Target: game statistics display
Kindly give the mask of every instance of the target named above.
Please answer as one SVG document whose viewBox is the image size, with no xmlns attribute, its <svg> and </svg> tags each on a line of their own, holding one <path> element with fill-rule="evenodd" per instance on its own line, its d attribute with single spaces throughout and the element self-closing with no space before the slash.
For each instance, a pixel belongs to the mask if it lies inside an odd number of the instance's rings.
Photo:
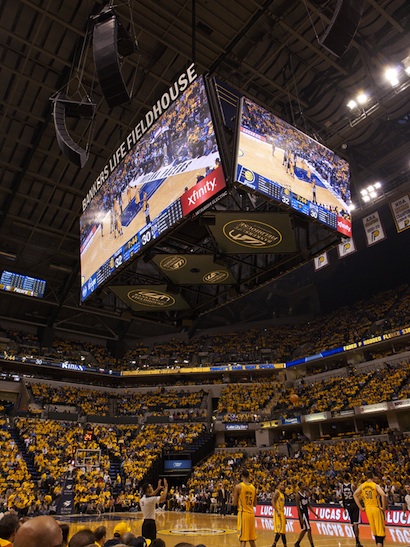
<svg viewBox="0 0 410 547">
<path fill-rule="evenodd" d="M 170 230 L 183 219 L 204 209 L 226 186 L 204 78 L 197 75 L 192 64 L 185 74 L 180 76 L 176 82 L 120 146 L 107 165 L 83 202 L 83 214 L 80 220 L 80 248 L 82 289 L 81 300 L 86 300 L 95 290 L 112 277 L 117 270 L 136 256 L 142 254 L 145 247 Z"/>
<path fill-rule="evenodd" d="M 235 174 L 234 181 L 289 208 L 323 224 L 347 237 L 351 237 L 350 196 L 350 179 L 348 163 L 326 147 L 298 130 L 247 98 L 242 97 L 238 130 Z"/>
<path fill-rule="evenodd" d="M 0 280 L 0 290 L 12 292 L 28 296 L 43 298 L 45 292 L 46 282 L 47 281 L 7 271 L 3 271 Z"/>
</svg>

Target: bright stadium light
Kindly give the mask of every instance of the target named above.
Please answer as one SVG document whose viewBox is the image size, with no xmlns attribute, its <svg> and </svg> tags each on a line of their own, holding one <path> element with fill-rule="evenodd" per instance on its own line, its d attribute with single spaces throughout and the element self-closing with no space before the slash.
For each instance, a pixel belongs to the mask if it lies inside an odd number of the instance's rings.
<svg viewBox="0 0 410 547">
<path fill-rule="evenodd" d="M 367 102 L 369 98 L 367 94 L 365 92 L 361 92 L 357 95 L 356 99 L 358 104 L 362 105 L 366 103 Z"/>
<path fill-rule="evenodd" d="M 357 104 L 355 100 L 351 99 L 347 104 L 348 108 L 351 110 L 352 110 L 357 107 Z"/>
<path fill-rule="evenodd" d="M 360 190 L 360 193 L 364 202 L 367 203 L 375 199 L 379 196 L 379 191 L 382 187 L 382 184 L 380 182 L 376 182 L 367 186 L 367 187 Z"/>
<path fill-rule="evenodd" d="M 398 79 L 399 71 L 396 67 L 387 67 L 385 71 L 385 77 L 392 87 L 394 87 L 398 86 L 399 82 L 399 77 Z"/>
</svg>

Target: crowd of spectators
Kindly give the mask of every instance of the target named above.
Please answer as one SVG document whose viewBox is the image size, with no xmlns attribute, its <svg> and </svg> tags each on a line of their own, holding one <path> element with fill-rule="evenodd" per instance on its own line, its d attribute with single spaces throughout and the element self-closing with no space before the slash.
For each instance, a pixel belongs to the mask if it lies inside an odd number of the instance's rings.
<svg viewBox="0 0 410 547">
<path fill-rule="evenodd" d="M 29 418 L 17 418 L 15 424 L 19 437 L 24 445 L 27 456 L 33 463 L 39 477 L 35 482 L 28 470 L 25 460 L 14 441 L 10 441 L 10 431 L 5 427 L 1 430 L 4 438 L 0 463 L 2 470 L 0 485 L 0 497 L 8 509 L 15 508 L 32 515 L 56 510 L 57 501 L 61 493 L 64 480 L 70 472 L 74 476 L 75 507 L 78 512 L 89 513 L 134 510 L 139 500 L 139 486 L 154 463 L 166 451 L 178 452 L 190 449 L 206 430 L 204 424 L 198 423 L 191 424 L 175 423 L 165 425 L 155 424 L 114 426 L 93 424 L 88 431 L 79 423 Z M 85 432 L 92 433 L 87 438 Z"/>
<path fill-rule="evenodd" d="M 75 387 L 62 385 L 53 387 L 45 383 L 31 383 L 30 388 L 33 396 L 34 402 L 44 407 L 46 405 L 56 405 L 75 406 L 81 414 L 86 415 L 92 414 L 96 415 L 105 416 L 109 413 L 109 403 L 111 395 L 107 392 L 88 388 Z"/>
<path fill-rule="evenodd" d="M 381 365 L 367 372 L 363 372 L 342 368 L 340 376 L 336 373 L 329 378 L 321 378 L 315 382 L 315 374 L 307 380 L 303 379 L 296 384 L 286 385 L 277 379 L 266 381 L 256 380 L 252 383 L 242 382 L 228 385 L 224 388 L 216 410 L 217 417 L 226 422 L 257 422 L 264 418 L 275 418 L 329 411 L 338 411 L 350 409 L 359 406 L 408 398 L 410 394 L 409 382 L 410 376 L 410 366 L 407 358 L 389 364 Z M 208 392 L 203 390 L 195 391 L 176 390 L 161 388 L 143 393 L 137 392 L 98 391 L 85 387 L 61 386 L 53 387 L 45 383 L 29 385 L 35 403 L 42 406 L 49 405 L 48 410 L 57 410 L 59 405 L 72 405 L 80 415 L 135 416 L 140 418 L 146 414 L 153 416 L 163 416 L 165 421 L 185 422 L 190 421 L 206 421 L 208 417 L 207 406 Z M 297 400 L 290 402 L 290 397 L 295 392 L 298 396 Z M 381 383 L 384 389 L 379 391 Z M 112 410 L 108 412 L 110 405 Z"/>
<path fill-rule="evenodd" d="M 241 384 L 232 384 L 224 387 L 218 402 L 217 413 L 223 416 L 223 421 L 259 421 L 261 412 L 268 404 L 280 391 L 283 386 L 280 381 L 275 379 L 270 381 L 264 381 L 253 384 L 239 385 Z"/>
<path fill-rule="evenodd" d="M 228 384 L 222 389 L 214 416 L 224 422 L 258 422 L 262 419 L 274 419 L 323 412 L 348 410 L 360 406 L 409 398 L 410 394 L 410 359 L 399 359 L 392 364 L 383 364 L 365 372 L 352 368 L 342 368 L 339 375 L 335 369 L 333 376 L 315 379 L 315 375 L 301 379 L 296 382 L 285 383 L 277 376 L 269 380 L 261 380 L 250 383 L 243 382 Z M 202 389 L 191 391 L 180 389 L 167 389 L 163 387 L 142 393 L 138 391 L 101 391 L 82 386 L 76 387 L 63 385 L 54 386 L 44 383 L 33 383 L 28 385 L 35 403 L 40 406 L 51 405 L 51 409 L 57 409 L 59 405 L 72 405 L 80 415 L 97 415 L 117 417 L 137 416 L 141 420 L 144 416 L 163 417 L 165 422 L 204 422 L 208 421 L 209 392 Z M 291 395 L 298 395 L 293 401 Z"/>
<path fill-rule="evenodd" d="M 283 418 L 320 412 L 348 410 L 360 406 L 408 398 L 410 394 L 409 382 L 410 378 L 410 363 L 408 359 L 403 359 L 392 365 L 386 365 L 367 372 L 356 372 L 350 369 L 348 374 L 336 375 L 315 381 L 315 375 L 307 381 L 303 380 L 296 385 L 286 386 L 278 381 L 261 382 L 250 385 L 233 384 L 225 387 L 218 402 L 218 417 L 225 422 L 255 422 L 260 421 L 261 417 L 270 418 Z M 293 401 L 291 395 L 298 395 Z"/>
<path fill-rule="evenodd" d="M 207 430 L 206 422 L 211 402 L 207 390 L 190 391 L 160 387 L 142 393 L 128 390 L 106 390 L 36 382 L 30 383 L 33 400 L 41 407 L 75 407 L 81 415 L 156 417 L 166 414 L 168 424 L 146 423 L 142 419 L 133 425 L 92 425 L 92 437 L 86 440 L 82 423 L 18 417 L 15 426 L 28 460 L 23 455 L 4 419 L 0 424 L 0 506 L 31 515 L 53 513 L 62 487 L 62 480 L 72 464 L 75 481 L 75 505 L 78 512 L 92 513 L 138 509 L 140 483 L 165 450 L 179 451 L 190 448 Z M 338 482 L 342 473 L 349 470 L 358 481 L 367 469 L 372 468 L 383 484 L 390 484 L 390 504 L 398 504 L 409 470 L 409 438 L 401 438 L 391 443 L 366 441 L 358 437 L 350 441 L 328 444 L 306 442 L 296 445 L 285 455 L 276 448 L 250 456 L 239 449 L 255 445 L 255 436 L 226 437 L 226 445 L 237 447 L 235 454 L 215 453 L 195 468 L 187 484 L 170 490 L 169 508 L 179 510 L 216 511 L 215 492 L 221 483 L 231 491 L 243 465 L 251 467 L 262 500 L 269 501 L 272 490 L 281 478 L 287 478 L 287 499 L 293 500 L 295 486 L 301 476 L 307 482 L 316 503 L 338 503 Z M 216 416 L 226 422 L 256 422 L 263 418 L 275 418 L 326 411 L 340 411 L 360 406 L 410 397 L 410 360 L 398 358 L 393 364 L 383 364 L 366 371 L 352 367 L 324 378 L 306 377 L 294 384 L 279 381 L 278 376 L 268 381 L 246 381 L 225 386 L 216 407 Z M 186 345 L 179 340 L 158 345 L 153 353 L 156 359 L 194 358 L 200 348 L 221 360 L 268 348 L 278 357 L 292 356 L 313 354 L 329 344 L 338 345 L 376 334 L 381 327 L 409 326 L 408 312 L 402 302 L 408 302 L 407 286 L 397 291 L 385 291 L 364 304 L 341 309 L 336 315 L 314 320 L 296 330 L 300 346 L 296 351 L 295 326 L 252 329 L 238 351 L 237 337 L 230 334 L 193 339 Z M 63 340 L 56 340 L 48 352 L 62 360 L 85 354 L 94 363 L 106 362 L 106 349 Z M 6 333 L 11 341 L 6 352 L 26 351 L 38 356 L 43 351 L 33 335 L 15 331 Z M 31 461 L 40 478 L 35 479 L 26 462 Z M 113 474 L 113 462 L 119 463 L 118 469 Z M 380 432 L 373 428 L 371 434 Z"/>
<path fill-rule="evenodd" d="M 338 504 L 340 500 L 340 484 L 345 473 L 349 472 L 356 484 L 362 481 L 367 470 L 373 470 L 379 483 L 388 490 L 389 505 L 401 508 L 410 469 L 410 438 L 397 437 L 394 441 L 385 441 L 357 439 L 349 441 L 296 443 L 289 454 L 285 454 L 277 449 L 262 451 L 255 455 L 250 455 L 245 452 L 238 451 L 234 453 L 221 451 L 214 454 L 201 464 L 196 467 L 187 483 L 187 491 L 194 497 L 210 493 L 210 497 L 216 497 L 218 488 L 222 485 L 231 493 L 243 467 L 250 469 L 253 482 L 257 488 L 259 501 L 270 503 L 272 494 L 280 481 L 286 481 L 286 502 L 294 502 L 299 480 L 303 480 L 309 489 L 314 503 Z"/>
<path fill-rule="evenodd" d="M 206 407 L 208 392 L 203 390 L 193 391 L 167 389 L 163 387 L 144 393 L 126 390 L 119 392 L 92 389 L 82 386 L 52 385 L 45 383 L 31 383 L 27 385 L 33 399 L 33 403 L 44 409 L 57 411 L 62 404 L 63 410 L 74 409 L 81 415 L 118 416 L 142 416 L 148 412 L 155 415 L 167 410 L 170 421 L 185 421 L 206 419 L 207 414 L 202 407 L 204 402 Z"/>
<path fill-rule="evenodd" d="M 280 363 L 307 356 L 318 354 L 324 350 L 351 344 L 376 335 L 409 326 L 408 307 L 410 292 L 406 284 L 394 289 L 383 291 L 370 298 L 341 308 L 332 313 L 318 317 L 302 324 L 283 324 L 258 329 L 253 328 L 236 333 L 200 335 L 189 340 L 173 338 L 163 342 L 149 343 L 138 340 L 133 347 L 129 348 L 122 359 L 113 358 L 105 347 L 68 339 L 55 338 L 51 347 L 44 348 L 33 334 L 16 331 L 8 331 L 4 333 L 10 340 L 3 352 L 5 357 L 12 358 L 15 354 L 22 358 L 33 357 L 44 357 L 60 362 L 66 361 L 109 370 L 134 370 L 148 368 L 174 368 L 181 369 L 190 366 L 222 365 L 238 363 Z M 237 343 L 239 333 L 241 337 L 241 344 Z M 335 358 L 336 366 L 339 359 Z"/>
<path fill-rule="evenodd" d="M 233 452 L 217 451 L 195 467 L 186 484 L 171 487 L 167 502 L 168 510 L 212 512 L 217 510 L 217 490 L 223 487 L 231 494 L 243 467 L 248 467 L 252 473 L 252 479 L 258 491 L 259 502 L 270 503 L 272 494 L 279 482 L 285 481 L 287 502 L 294 502 L 298 482 L 303 479 L 307 485 L 315 504 L 338 504 L 340 500 L 340 483 L 344 474 L 349 471 L 356 483 L 360 482 L 367 471 L 372 470 L 376 475 L 379 483 L 385 488 L 390 506 L 401 507 L 410 470 L 410 438 L 398 437 L 393 441 L 366 440 L 362 439 L 326 443 L 316 442 L 296 443 L 287 455 L 276 448 L 262 451 L 252 455 L 240 450 Z M 80 467 L 74 469 L 75 483 L 75 505 L 78 512 L 94 514 L 105 512 L 131 511 L 139 509 L 140 481 L 137 477 L 138 470 L 124 461 L 126 482 L 122 483 L 118 478 L 119 488 L 115 489 L 113 483 L 118 479 L 112 479 L 102 465 L 87 471 Z M 51 472 L 57 470 L 54 466 L 46 474 L 48 481 L 43 479 L 38 484 L 15 477 L 15 482 L 9 481 L 8 487 L 1 491 L 2 510 L 13 509 L 27 516 L 52 513 L 56 510 L 55 501 L 61 491 L 61 484 Z M 158 435 L 158 428 L 153 428 L 145 435 L 154 442 Z M 131 450 L 143 448 L 134 442 Z M 129 455 L 128 463 L 135 457 L 134 453 Z"/>
<path fill-rule="evenodd" d="M 72 469 L 75 480 L 75 506 L 77 511 L 94 514 L 103 512 L 137 510 L 139 500 L 139 486 L 155 462 L 167 450 L 176 451 L 188 449 L 207 431 L 205 423 L 181 423 L 129 425 L 91 425 L 92 435 L 86 439 L 84 425 L 77 423 L 19 417 L 15 423 L 18 435 L 39 474 L 39 479 L 35 481 L 29 472 L 25 460 L 4 421 L 1 425 L 0 500 L 5 508 L 13 508 L 28 515 L 45 514 L 56 510 L 56 501 L 61 493 L 63 477 Z M 230 491 L 242 465 L 250 466 L 262 500 L 269 501 L 272 490 L 280 479 L 287 478 L 287 499 L 292 500 L 296 483 L 302 476 L 307 483 L 315 503 L 337 503 L 337 483 L 342 473 L 348 470 L 359 480 L 368 467 L 374 469 L 383 483 L 389 481 L 398 495 L 391 497 L 391 504 L 398 503 L 409 471 L 409 438 L 400 438 L 391 443 L 364 440 L 357 436 L 354 440 L 330 444 L 304 442 L 293 444 L 285 456 L 278 447 L 250 456 L 239 449 L 254 445 L 254 438 L 236 437 L 230 445 L 238 448 L 236 453 L 217 452 L 195 468 L 185 488 L 174 488 L 168 506 L 174 510 L 216 511 L 218 506 L 213 494 L 222 482 Z M 408 394 L 410 363 L 406 360 L 368 372 L 324 379 L 306 378 L 297 387 L 285 388 L 274 382 L 227 386 L 223 391 L 218 409 L 230 420 L 251 421 L 254 408 L 259 412 L 273 402 L 273 410 L 289 411 L 290 394 L 297 392 L 299 398 L 292 405 L 307 413 L 389 400 Z M 159 390 L 143 395 L 158 412 L 170 410 L 158 403 Z M 67 392 L 56 390 L 66 403 L 70 393 L 72 404 L 79 404 L 67 385 Z M 53 388 L 38 390 L 44 400 L 53 395 Z M 184 398 L 187 394 L 176 391 L 172 396 Z M 195 394 L 200 402 L 206 393 L 201 391 Z M 120 463 L 113 475 L 112 462 Z M 87 390 L 78 391 L 80 401 Z M 192 402 L 188 395 L 187 410 Z"/>
<path fill-rule="evenodd" d="M 208 394 L 203 390 L 189 392 L 182 390 L 167 390 L 164 388 L 157 388 L 159 389 L 146 393 L 124 392 L 117 398 L 117 415 L 121 416 L 132 415 L 142 415 L 148 411 L 153 412 L 160 411 L 166 409 L 181 409 L 194 410 L 199 408 L 204 398 Z"/>
</svg>

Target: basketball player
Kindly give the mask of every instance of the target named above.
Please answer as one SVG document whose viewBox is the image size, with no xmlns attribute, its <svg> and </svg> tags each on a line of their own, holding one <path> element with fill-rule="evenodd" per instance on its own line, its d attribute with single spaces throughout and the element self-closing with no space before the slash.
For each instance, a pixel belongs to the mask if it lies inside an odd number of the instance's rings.
<svg viewBox="0 0 410 547">
<path fill-rule="evenodd" d="M 150 209 L 148 201 L 148 197 L 147 192 L 144 191 L 143 196 L 143 209 L 145 216 L 145 220 L 146 224 L 149 224 L 151 219 L 150 218 Z"/>
<path fill-rule="evenodd" d="M 256 506 L 257 498 L 256 490 L 253 484 L 251 484 L 249 477 L 249 471 L 245 469 L 241 473 L 242 482 L 235 486 L 233 494 L 233 505 L 238 507 L 238 529 L 240 546 L 245 547 L 248 541 L 251 547 L 256 547 L 256 533 L 254 507 Z"/>
<path fill-rule="evenodd" d="M 312 195 L 312 203 L 317 204 L 317 196 L 316 183 L 315 179 L 311 179 Z M 309 177 L 310 179 L 310 176 Z"/>
<path fill-rule="evenodd" d="M 121 216 L 121 209 L 120 205 L 118 201 L 114 199 L 113 205 L 114 215 L 114 237 L 117 238 L 117 234 L 119 236 L 123 235 Z"/>
<path fill-rule="evenodd" d="M 343 507 L 347 510 L 352 526 L 356 541 L 356 547 L 362 547 L 362 546 L 359 540 L 359 534 L 360 512 L 359 508 L 356 503 L 353 496 L 355 491 L 355 487 L 353 485 L 350 480 L 350 476 L 347 472 L 344 476 L 343 484 L 342 482 L 341 487 L 341 491 L 342 503 Z"/>
<path fill-rule="evenodd" d="M 307 533 L 311 547 L 314 547 L 310 522 L 309 515 L 309 509 L 318 519 L 318 516 L 312 508 L 311 506 L 309 497 L 307 489 L 302 480 L 298 485 L 299 490 L 296 495 L 296 503 L 301 530 L 299 537 L 295 544 L 295 547 L 300 547 L 300 542 Z"/>
<path fill-rule="evenodd" d="M 147 484 L 143 485 L 143 495 L 140 500 L 140 504 L 143 517 L 142 530 L 142 535 L 143 537 L 152 541 L 156 538 L 157 532 L 155 512 L 156 505 L 163 503 L 166 499 L 168 492 L 168 484 L 165 478 L 163 486 L 161 480 L 158 481 L 158 485 L 156 490 L 154 490 L 151 484 Z M 157 495 L 161 490 L 161 495 Z"/>
<path fill-rule="evenodd" d="M 366 481 L 359 486 L 354 493 L 354 499 L 357 505 L 361 510 L 365 510 L 373 536 L 374 536 L 377 547 L 383 547 L 384 540 L 386 535 L 385 526 L 384 511 L 387 506 L 387 496 L 381 487 L 373 481 L 373 472 L 368 471 L 366 475 Z"/>
<path fill-rule="evenodd" d="M 273 495 L 272 500 L 272 505 L 274 512 L 273 517 L 275 538 L 272 547 L 276 547 L 279 538 L 281 538 L 284 546 L 285 547 L 287 546 L 286 535 L 286 519 L 284 510 L 285 502 L 284 491 L 285 493 L 285 483 L 283 480 L 278 486 Z"/>
</svg>

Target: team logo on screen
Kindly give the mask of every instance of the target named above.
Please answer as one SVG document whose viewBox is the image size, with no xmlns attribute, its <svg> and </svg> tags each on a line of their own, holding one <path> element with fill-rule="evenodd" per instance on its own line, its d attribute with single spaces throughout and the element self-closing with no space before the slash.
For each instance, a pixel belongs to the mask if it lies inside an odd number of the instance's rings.
<svg viewBox="0 0 410 547">
<path fill-rule="evenodd" d="M 205 276 L 204 274 L 203 281 L 206 283 L 214 284 L 217 283 L 221 283 L 226 280 L 229 276 L 228 272 L 224 270 L 216 270 L 214 271 L 208 272 Z"/>
<path fill-rule="evenodd" d="M 170 307 L 174 305 L 176 301 L 173 297 L 166 293 L 150 289 L 136 289 L 128 292 L 128 297 L 133 303 L 138 304 L 149 307 L 162 308 Z"/>
<path fill-rule="evenodd" d="M 245 170 L 244 175 L 246 181 L 249 182 L 254 182 L 255 178 L 254 174 L 253 172 L 249 170 Z"/>
<path fill-rule="evenodd" d="M 187 264 L 187 260 L 184 257 L 180 256 L 172 256 L 164 258 L 160 263 L 160 266 L 162 269 L 172 271 L 181 269 Z"/>
<path fill-rule="evenodd" d="M 245 247 L 258 249 L 275 247 L 277 245 L 282 242 L 283 236 L 274 226 L 255 220 L 242 220 L 238 219 L 227 223 L 223 227 L 223 234 L 232 242 Z"/>
</svg>

